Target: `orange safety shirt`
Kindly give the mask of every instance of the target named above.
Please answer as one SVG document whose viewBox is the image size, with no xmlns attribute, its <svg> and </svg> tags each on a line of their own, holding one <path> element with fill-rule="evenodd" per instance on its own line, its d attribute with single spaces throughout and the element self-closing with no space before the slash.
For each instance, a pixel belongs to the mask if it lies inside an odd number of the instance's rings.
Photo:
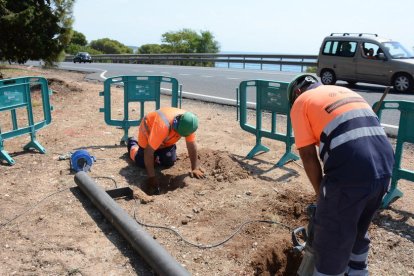
<svg viewBox="0 0 414 276">
<path fill-rule="evenodd" d="M 393 150 L 384 131 L 379 122 L 378 118 L 369 105 L 360 95 L 347 88 L 338 86 L 321 85 L 302 94 L 296 99 L 291 110 L 291 118 L 297 149 L 313 144 L 319 146 L 319 155 L 324 164 L 324 173 L 337 181 L 363 181 L 382 178 L 391 175 L 394 159 Z"/>
<path fill-rule="evenodd" d="M 139 128 L 138 139 L 138 143 L 141 148 L 146 148 L 148 144 L 155 150 L 162 148 L 168 147 L 174 145 L 181 137 L 173 128 L 173 122 L 175 117 L 186 112 L 186 111 L 178 108 L 172 107 L 163 107 L 158 110 L 148 113 L 142 120 Z M 195 132 L 184 138 L 188 142 L 192 142 L 196 140 Z"/>
<path fill-rule="evenodd" d="M 299 148 L 313 144 L 319 145 L 320 141 L 320 137 L 323 130 L 331 121 L 341 114 L 354 109 L 366 109 L 371 110 L 371 108 L 360 95 L 347 88 L 338 86 L 322 85 L 314 89 L 307 91 L 299 96 L 292 107 L 291 114 L 292 123 L 294 130 L 296 147 Z"/>
</svg>

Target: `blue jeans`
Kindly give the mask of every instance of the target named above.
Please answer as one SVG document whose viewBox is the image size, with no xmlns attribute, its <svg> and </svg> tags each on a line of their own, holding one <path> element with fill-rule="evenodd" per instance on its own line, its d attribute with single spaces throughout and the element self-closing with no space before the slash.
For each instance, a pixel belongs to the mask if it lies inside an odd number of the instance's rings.
<svg viewBox="0 0 414 276">
<path fill-rule="evenodd" d="M 329 181 L 329 177 L 325 177 L 321 183 L 320 192 L 314 222 L 314 235 L 313 248 L 315 251 L 315 271 L 314 275 L 342 275 L 348 269 L 355 271 L 359 271 L 358 275 L 363 275 L 367 274 L 367 259 L 369 248 L 370 240 L 367 233 L 369 226 L 375 213 L 380 206 L 383 197 L 387 190 L 390 181 L 390 177 L 359 183 L 334 183 Z"/>
</svg>

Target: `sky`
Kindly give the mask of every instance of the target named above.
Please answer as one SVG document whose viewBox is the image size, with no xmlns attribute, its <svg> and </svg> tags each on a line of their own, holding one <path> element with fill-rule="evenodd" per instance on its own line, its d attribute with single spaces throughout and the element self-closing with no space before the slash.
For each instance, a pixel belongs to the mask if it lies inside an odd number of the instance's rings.
<svg viewBox="0 0 414 276">
<path fill-rule="evenodd" d="M 318 54 L 320 45 L 324 37 L 333 33 L 375 33 L 380 36 L 399 41 L 408 48 L 412 49 L 414 45 L 414 0 L 356 0 L 338 1 L 316 0 L 312 1 L 300 0 L 215 0 L 152 0 L 148 1 L 130 0 L 76 0 L 73 11 L 74 20 L 73 29 L 83 33 L 88 41 L 104 38 L 114 39 L 128 46 L 140 46 L 144 44 L 161 44 L 162 34 L 188 28 L 197 32 L 210 31 L 219 43 L 221 52 L 267 53 L 274 54 Z"/>
</svg>

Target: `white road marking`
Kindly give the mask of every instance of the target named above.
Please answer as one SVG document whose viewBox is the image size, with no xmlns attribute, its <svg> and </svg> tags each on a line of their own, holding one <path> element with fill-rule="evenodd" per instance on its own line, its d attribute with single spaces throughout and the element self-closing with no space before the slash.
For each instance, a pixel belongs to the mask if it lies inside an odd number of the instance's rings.
<svg viewBox="0 0 414 276">
<path fill-rule="evenodd" d="M 200 77 L 209 78 L 213 77 L 214 76 L 207 75 L 203 75 Z"/>
<path fill-rule="evenodd" d="M 400 127 L 393 125 L 392 125 L 381 123 L 382 126 L 390 128 L 397 129 Z"/>
<path fill-rule="evenodd" d="M 191 74 L 182 73 L 178 74 L 182 76 L 187 76 Z"/>
<path fill-rule="evenodd" d="M 198 96 L 205 98 L 215 99 L 216 100 L 221 100 L 236 103 L 236 100 L 234 99 L 225 98 L 221 97 L 212 96 L 204 94 L 189 92 L 184 91 L 181 93 L 189 95 Z M 247 102 L 247 104 L 252 105 L 256 105 L 256 103 L 252 102 Z M 171 91 L 171 89 L 165 88 L 161 88 L 161 90 Z"/>
<path fill-rule="evenodd" d="M 100 74 L 100 78 L 105 79 L 107 79 L 107 77 L 105 77 L 105 75 L 107 71 L 106 70 L 104 71 Z"/>
<path fill-rule="evenodd" d="M 84 69 L 88 69 L 102 71 L 107 71 L 100 68 L 88 67 L 84 66 L 86 67 L 81 67 L 65 66 L 65 65 L 61 67 L 63 68 L 68 68 L 80 70 Z"/>
<path fill-rule="evenodd" d="M 238 78 L 232 77 L 228 77 L 225 79 L 232 80 L 237 80 L 241 78 Z"/>
<path fill-rule="evenodd" d="M 107 77 L 105 77 L 105 75 L 107 72 L 107 70 L 105 70 L 98 68 L 88 67 L 84 67 L 85 69 L 89 69 L 93 70 L 102 71 L 101 75 L 100 73 L 100 78 L 105 79 L 107 79 Z M 80 70 L 83 68 L 77 67 L 67 66 L 62 66 L 62 68 L 67 69 L 65 68 Z"/>
</svg>

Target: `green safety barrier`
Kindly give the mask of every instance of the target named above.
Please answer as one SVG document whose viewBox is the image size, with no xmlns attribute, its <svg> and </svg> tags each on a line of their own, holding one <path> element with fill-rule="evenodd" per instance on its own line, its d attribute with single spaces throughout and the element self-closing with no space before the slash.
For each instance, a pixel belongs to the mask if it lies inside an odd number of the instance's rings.
<svg viewBox="0 0 414 276">
<path fill-rule="evenodd" d="M 270 150 L 266 146 L 262 145 L 261 140 L 264 137 L 280 141 L 285 142 L 286 146 L 286 151 L 282 158 L 277 162 L 276 166 L 282 166 L 290 160 L 296 160 L 300 159 L 297 155 L 291 152 L 291 148 L 294 143 L 294 138 L 292 134 L 292 130 L 290 116 L 290 107 L 287 94 L 289 83 L 285 82 L 261 80 L 242 81 L 237 92 L 237 106 L 239 106 L 238 115 L 240 112 L 240 125 L 242 129 L 256 135 L 256 144 L 250 152 L 248 153 L 247 158 L 251 159 L 260 151 L 268 152 Z M 256 102 L 256 126 L 249 125 L 247 122 L 247 90 L 250 86 L 250 90 L 255 90 Z M 286 133 L 278 133 L 276 129 L 276 122 L 277 114 L 281 114 L 286 115 L 287 119 Z M 271 130 L 262 129 L 262 112 L 271 112 Z"/>
<path fill-rule="evenodd" d="M 151 101 L 155 102 L 156 109 L 160 109 L 160 104 L 161 84 L 166 83 L 171 85 L 171 107 L 181 107 L 182 90 L 175 78 L 160 76 L 116 76 L 105 80 L 104 85 L 104 91 L 99 94 L 104 97 L 104 108 L 100 108 L 100 112 L 104 112 L 105 121 L 108 125 L 121 127 L 124 131 L 124 135 L 121 140 L 121 145 L 127 142 L 129 128 L 133 126 L 139 126 L 142 119 L 145 116 L 144 103 Z M 116 120 L 112 119 L 111 108 L 111 85 L 123 85 L 124 91 L 124 112 L 123 120 Z M 129 119 L 129 111 L 128 107 L 131 102 L 140 102 L 140 119 Z"/>
<path fill-rule="evenodd" d="M 400 116 L 398 133 L 395 154 L 395 161 L 390 189 L 382 201 L 382 207 L 385 208 L 394 201 L 403 196 L 403 192 L 397 188 L 397 184 L 400 179 L 414 181 L 414 171 L 401 168 L 401 160 L 403 152 L 403 143 L 409 143 L 414 144 L 414 127 L 411 125 L 414 120 L 414 102 L 408 101 L 383 101 L 380 105 L 377 114 L 380 120 L 381 120 L 382 111 L 388 109 L 400 110 Z M 378 108 L 379 101 L 373 104 L 373 109 Z"/>
<path fill-rule="evenodd" d="M 10 166 L 16 163 L 4 149 L 4 140 L 18 136 L 30 133 L 31 141 L 24 146 L 24 150 L 35 149 L 44 154 L 46 151 L 36 139 L 36 131 L 51 123 L 51 108 L 49 99 L 51 91 L 48 87 L 48 83 L 46 79 L 41 77 L 22 77 L 20 78 L 16 78 L 0 80 L 0 112 L 9 111 L 11 112 L 11 117 L 12 130 L 6 132 L 2 132 L 0 124 L 0 159 L 5 160 Z M 30 91 L 40 89 L 43 108 L 43 119 L 35 123 L 32 104 L 32 92 Z M 27 112 L 27 119 L 28 125 L 23 127 L 18 126 L 17 110 L 25 108 Z"/>
</svg>

